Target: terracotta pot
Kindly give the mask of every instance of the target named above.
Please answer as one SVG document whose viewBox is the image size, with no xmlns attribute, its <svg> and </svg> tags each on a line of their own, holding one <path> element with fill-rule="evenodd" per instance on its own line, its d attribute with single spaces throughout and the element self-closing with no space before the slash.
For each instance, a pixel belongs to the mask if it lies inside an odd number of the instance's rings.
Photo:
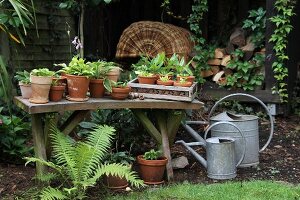
<svg viewBox="0 0 300 200">
<path fill-rule="evenodd" d="M 103 97 L 104 95 L 105 89 L 103 83 L 103 79 L 91 79 L 89 85 L 90 97 L 97 98 Z"/>
<path fill-rule="evenodd" d="M 138 82 L 141 84 L 155 84 L 157 79 L 158 79 L 158 76 L 154 75 L 149 77 L 143 76 L 138 76 Z"/>
<path fill-rule="evenodd" d="M 109 188 L 113 190 L 118 190 L 126 188 L 128 185 L 128 181 L 124 178 L 118 177 L 120 176 L 114 176 L 110 175 L 108 176 L 104 176 L 104 177 L 103 181 L 105 185 Z"/>
<path fill-rule="evenodd" d="M 52 81 L 52 77 L 38 76 L 36 76 L 30 75 L 31 86 L 32 90 L 32 94 L 29 100 L 32 103 L 42 104 L 50 102 L 49 101 L 49 93 Z"/>
<path fill-rule="evenodd" d="M 176 79 L 178 81 L 180 81 L 181 78 L 185 78 L 187 82 L 192 82 L 192 84 L 195 80 L 195 76 L 177 76 Z"/>
<path fill-rule="evenodd" d="M 88 100 L 87 93 L 89 85 L 89 78 L 85 76 L 79 76 L 73 75 L 67 74 L 69 75 L 64 75 L 67 77 L 67 81 L 68 93 L 67 99 L 71 101 L 84 101 Z"/>
<path fill-rule="evenodd" d="M 29 99 L 31 97 L 32 93 L 32 91 L 31 84 L 25 84 L 21 82 L 19 82 L 20 90 L 21 90 L 21 94 L 24 99 Z"/>
<path fill-rule="evenodd" d="M 118 87 L 114 87 L 112 88 L 111 97 L 114 99 L 119 100 L 123 100 L 127 98 L 131 90 L 131 87 L 128 86 L 123 88 Z"/>
<path fill-rule="evenodd" d="M 165 81 L 157 80 L 157 85 L 158 85 L 172 86 L 174 82 L 175 81 L 171 80 Z"/>
<path fill-rule="evenodd" d="M 137 163 L 139 164 L 140 174 L 141 178 L 143 179 L 145 184 L 159 184 L 163 183 L 163 177 L 167 162 L 167 158 L 166 157 L 162 157 L 158 160 L 147 160 L 143 159 L 143 155 L 139 155 L 137 158 Z"/>
<path fill-rule="evenodd" d="M 120 75 L 120 68 L 116 67 L 117 68 L 113 68 L 113 69 L 108 72 L 110 73 L 107 73 L 107 77 L 108 79 L 113 81 L 116 82 L 117 82 Z"/>
<path fill-rule="evenodd" d="M 54 102 L 60 101 L 63 97 L 63 96 L 65 89 L 65 85 L 58 85 L 56 86 L 51 86 L 49 96 L 50 101 L 56 101 Z"/>
<path fill-rule="evenodd" d="M 182 83 L 175 81 L 174 84 L 174 86 L 184 87 L 188 87 L 192 86 L 192 82 L 186 82 Z"/>
</svg>

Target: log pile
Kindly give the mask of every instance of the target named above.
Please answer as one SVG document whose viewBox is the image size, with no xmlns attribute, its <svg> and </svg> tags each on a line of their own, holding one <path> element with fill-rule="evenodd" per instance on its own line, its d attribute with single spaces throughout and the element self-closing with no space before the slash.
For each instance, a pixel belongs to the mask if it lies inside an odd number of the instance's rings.
<svg viewBox="0 0 300 200">
<path fill-rule="evenodd" d="M 252 58 L 255 53 L 263 53 L 265 52 L 265 48 L 258 50 L 260 51 L 255 51 L 257 50 L 254 44 L 251 42 L 250 37 L 246 37 L 245 31 L 242 28 L 238 28 L 234 30 L 234 31 L 231 35 L 228 43 L 226 47 L 227 48 L 216 48 L 214 52 L 214 58 L 211 59 L 207 61 L 207 64 L 210 65 L 210 69 L 208 70 L 201 71 L 201 76 L 205 78 L 212 78 L 212 80 L 218 84 L 222 84 L 226 83 L 226 77 L 234 72 L 231 69 L 227 68 L 227 66 L 233 58 L 233 57 L 232 53 L 237 49 L 241 49 L 244 53 L 244 57 L 243 55 L 242 61 L 248 61 Z"/>
</svg>

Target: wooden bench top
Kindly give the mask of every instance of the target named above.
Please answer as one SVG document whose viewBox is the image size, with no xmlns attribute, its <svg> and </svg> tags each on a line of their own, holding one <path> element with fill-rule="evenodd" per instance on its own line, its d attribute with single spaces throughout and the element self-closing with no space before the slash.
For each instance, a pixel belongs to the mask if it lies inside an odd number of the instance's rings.
<svg viewBox="0 0 300 200">
<path fill-rule="evenodd" d="M 15 104 L 19 107 L 25 111 L 30 114 L 67 111 L 78 110 L 85 110 L 108 109 L 120 109 L 124 108 L 137 109 L 200 109 L 203 107 L 204 103 L 197 100 L 193 100 L 192 102 L 188 102 L 172 101 L 165 100 L 147 99 L 141 100 L 137 99 L 129 100 L 130 99 L 124 100 L 115 100 L 108 98 L 91 98 L 87 101 L 83 102 L 76 102 L 72 101 L 64 100 L 57 102 L 50 102 L 46 104 L 36 104 L 30 103 L 28 99 L 24 99 L 20 96 L 16 96 L 14 99 Z"/>
</svg>

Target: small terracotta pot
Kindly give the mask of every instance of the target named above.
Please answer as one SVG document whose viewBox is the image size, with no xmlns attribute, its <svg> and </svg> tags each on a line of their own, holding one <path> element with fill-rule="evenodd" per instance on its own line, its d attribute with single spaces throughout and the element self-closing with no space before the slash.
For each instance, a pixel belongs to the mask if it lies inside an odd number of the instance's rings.
<svg viewBox="0 0 300 200">
<path fill-rule="evenodd" d="M 121 68 L 118 67 L 114 68 L 108 72 L 106 76 L 107 76 L 108 79 L 113 81 L 116 82 L 117 82 L 120 75 L 120 69 Z"/>
<path fill-rule="evenodd" d="M 49 101 L 49 93 L 52 81 L 52 76 L 48 77 L 42 76 L 36 76 L 30 75 L 31 86 L 32 90 L 32 94 L 29 100 L 32 103 L 42 104 L 50 102 Z"/>
<path fill-rule="evenodd" d="M 174 81 L 172 80 L 165 81 L 157 80 L 157 85 L 171 86 L 173 85 Z"/>
<path fill-rule="evenodd" d="M 54 101 L 55 102 L 62 100 L 65 89 L 65 85 L 58 85 L 56 86 L 51 86 L 49 96 L 50 101 Z"/>
<path fill-rule="evenodd" d="M 103 83 L 103 79 L 91 79 L 89 85 L 90 97 L 95 98 L 99 98 L 104 96 L 105 89 Z"/>
<path fill-rule="evenodd" d="M 192 86 L 192 82 L 188 82 L 182 83 L 175 81 L 174 84 L 174 86 L 183 87 L 188 87 Z"/>
<path fill-rule="evenodd" d="M 131 87 L 128 86 L 123 88 L 117 87 L 112 88 L 111 97 L 114 99 L 118 100 L 122 100 L 127 98 L 131 90 Z"/>
<path fill-rule="evenodd" d="M 64 75 L 67 77 L 67 81 L 68 93 L 67 99 L 73 101 L 84 101 L 88 100 L 87 93 L 89 85 L 89 78 L 85 76 L 79 76 L 73 75 L 67 74 L 69 75 Z"/>
<path fill-rule="evenodd" d="M 20 90 L 21 90 L 21 94 L 24 99 L 29 99 L 31 97 L 32 93 L 32 91 L 31 84 L 25 84 L 21 82 L 19 82 Z"/>
<path fill-rule="evenodd" d="M 177 76 L 176 79 L 178 81 L 180 81 L 181 77 L 182 78 L 186 79 L 187 82 L 192 82 L 192 84 L 195 80 L 195 76 Z"/>
<path fill-rule="evenodd" d="M 145 184 L 159 184 L 163 183 L 163 177 L 167 162 L 168 161 L 166 157 L 162 157 L 158 160 L 145 160 L 143 157 L 143 155 L 139 155 L 138 157 L 137 155 L 137 163 L 139 164 L 140 174 L 141 178 L 143 179 Z"/>
<path fill-rule="evenodd" d="M 103 181 L 105 185 L 109 188 L 113 190 L 118 190 L 126 188 L 128 186 L 128 182 L 125 178 L 116 176 L 108 175 L 110 176 L 104 176 Z"/>
<path fill-rule="evenodd" d="M 148 77 L 144 76 L 140 76 L 139 74 L 138 78 L 138 82 L 141 84 L 155 84 L 158 78 L 159 77 L 155 75 Z"/>
</svg>

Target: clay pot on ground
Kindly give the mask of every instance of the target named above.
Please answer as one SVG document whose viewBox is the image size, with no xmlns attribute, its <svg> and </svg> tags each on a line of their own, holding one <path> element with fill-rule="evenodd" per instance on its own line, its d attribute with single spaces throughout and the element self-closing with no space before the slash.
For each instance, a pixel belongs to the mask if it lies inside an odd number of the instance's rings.
<svg viewBox="0 0 300 200">
<path fill-rule="evenodd" d="M 167 162 L 167 158 L 166 157 L 162 157 L 158 160 L 145 160 L 143 157 L 143 155 L 139 155 L 137 158 L 137 163 L 139 164 L 140 174 L 141 178 L 143 179 L 145 184 L 149 184 L 152 185 L 156 184 L 160 184 L 164 182 L 163 179 L 164 173 L 166 166 Z"/>
<path fill-rule="evenodd" d="M 139 74 L 138 78 L 138 82 L 141 84 L 155 84 L 158 78 L 159 77 L 155 75 L 151 76 L 140 76 Z"/>
<path fill-rule="evenodd" d="M 113 82 L 117 82 L 120 75 L 120 73 L 121 69 L 118 67 L 116 67 L 112 69 L 107 73 L 106 77 L 110 80 L 115 81 Z"/>
<path fill-rule="evenodd" d="M 91 79 L 89 85 L 90 97 L 95 98 L 99 98 L 104 96 L 105 89 L 103 83 L 104 80 L 102 79 Z"/>
<path fill-rule="evenodd" d="M 176 79 L 178 81 L 182 80 L 180 79 L 183 78 L 188 82 L 189 82 L 193 83 L 195 80 L 195 76 L 177 76 Z"/>
<path fill-rule="evenodd" d="M 49 93 L 52 81 L 52 76 L 36 76 L 30 75 L 31 86 L 32 90 L 32 94 L 29 100 L 32 103 L 40 104 L 44 104 L 49 102 Z"/>
<path fill-rule="evenodd" d="M 192 82 L 181 82 L 183 83 L 175 81 L 174 84 L 174 86 L 183 87 L 188 87 L 192 86 Z"/>
<path fill-rule="evenodd" d="M 127 98 L 128 97 L 131 90 L 131 87 L 127 86 L 128 87 L 114 87 L 112 88 L 111 97 L 114 99 L 119 100 L 123 100 Z"/>
<path fill-rule="evenodd" d="M 128 181 L 124 178 L 118 177 L 120 176 L 114 176 L 110 175 L 108 176 L 104 176 L 103 181 L 106 186 L 110 189 L 114 190 L 118 190 L 125 189 L 128 185 Z"/>
<path fill-rule="evenodd" d="M 67 81 L 68 95 L 66 96 L 67 100 L 74 101 L 86 101 L 88 100 L 87 93 L 89 86 L 89 78 L 86 76 L 79 76 L 73 75 L 67 74 L 69 75 L 64 75 L 67 77 Z"/>
<path fill-rule="evenodd" d="M 65 89 L 65 84 L 63 84 L 61 85 L 51 86 L 49 96 L 50 101 L 52 101 L 56 102 L 62 100 Z"/>
<path fill-rule="evenodd" d="M 157 80 L 157 85 L 171 86 L 173 85 L 174 81 L 172 80 L 165 81 Z"/>
<path fill-rule="evenodd" d="M 20 90 L 21 90 L 21 94 L 24 99 L 29 99 L 31 97 L 32 93 L 32 91 L 31 84 L 25 84 L 21 82 L 19 82 Z"/>
</svg>

